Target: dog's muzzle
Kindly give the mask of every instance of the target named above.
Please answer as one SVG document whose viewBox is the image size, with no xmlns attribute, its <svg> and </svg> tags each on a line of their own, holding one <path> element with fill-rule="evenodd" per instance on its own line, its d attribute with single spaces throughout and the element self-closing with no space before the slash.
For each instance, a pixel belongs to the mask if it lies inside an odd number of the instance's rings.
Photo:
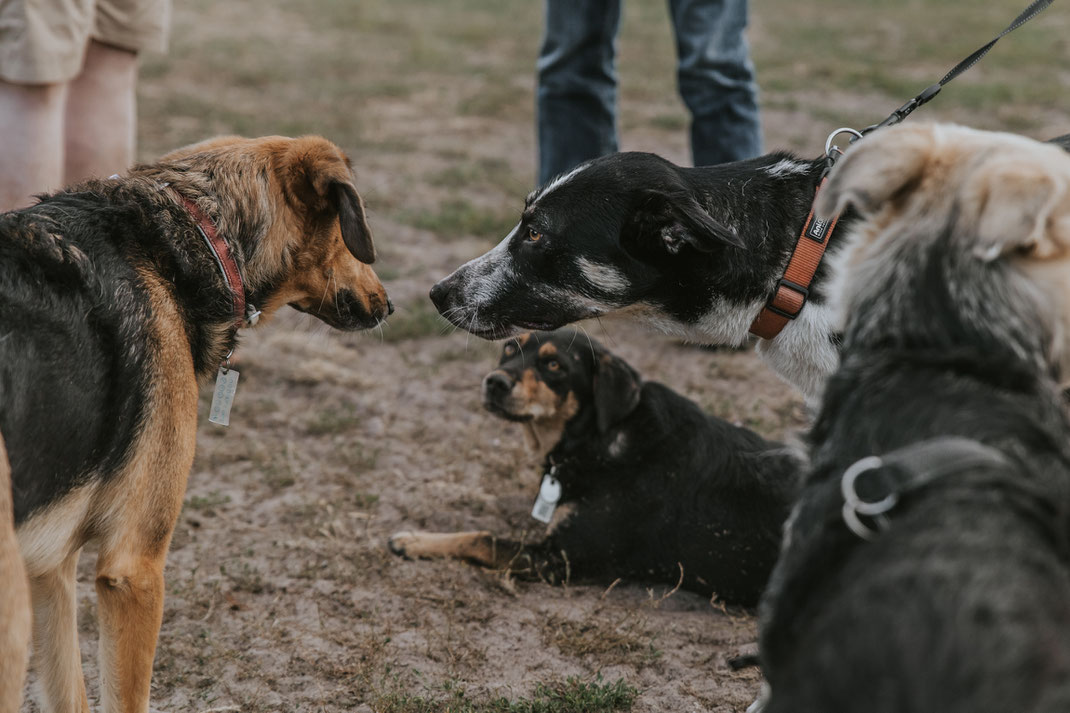
<svg viewBox="0 0 1070 713">
<path fill-rule="evenodd" d="M 519 422 L 527 421 L 532 419 L 532 415 L 515 413 L 512 409 L 514 405 L 512 394 L 515 383 L 505 372 L 499 370 L 490 373 L 484 379 L 482 387 L 483 405 L 485 409 L 498 416 L 507 420 Z"/>
<path fill-rule="evenodd" d="M 303 307 L 295 303 L 289 305 L 299 311 L 313 316 L 334 328 L 344 330 L 366 329 L 376 327 L 394 312 L 394 305 L 388 297 L 370 296 L 369 301 L 369 308 L 366 308 L 357 295 L 347 290 L 340 290 L 333 300 L 326 301 L 320 308 Z"/>
</svg>

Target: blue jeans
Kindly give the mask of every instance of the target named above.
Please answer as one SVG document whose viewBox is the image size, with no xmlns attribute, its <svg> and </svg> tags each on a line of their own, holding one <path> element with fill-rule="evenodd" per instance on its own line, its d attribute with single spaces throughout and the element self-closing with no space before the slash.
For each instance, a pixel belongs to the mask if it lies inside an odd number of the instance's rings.
<svg viewBox="0 0 1070 713">
<path fill-rule="evenodd" d="M 537 117 L 540 184 L 584 161 L 618 151 L 616 119 L 617 88 L 616 65 L 616 42 L 621 16 L 621 0 L 546 0 L 546 31 L 538 60 Z M 708 165 L 760 155 L 761 139 L 755 77 L 744 32 L 747 22 L 747 0 L 669 0 L 678 58 L 678 89 L 691 115 L 691 143 L 694 165 Z"/>
</svg>

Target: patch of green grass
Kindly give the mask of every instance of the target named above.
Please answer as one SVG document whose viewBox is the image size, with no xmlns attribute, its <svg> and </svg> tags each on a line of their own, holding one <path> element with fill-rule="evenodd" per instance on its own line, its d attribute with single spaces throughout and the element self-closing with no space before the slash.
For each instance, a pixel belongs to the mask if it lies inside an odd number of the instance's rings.
<svg viewBox="0 0 1070 713">
<path fill-rule="evenodd" d="M 508 699 L 503 697 L 481 701 L 471 699 L 461 686 L 451 683 L 445 684 L 441 692 L 428 695 L 415 695 L 404 692 L 392 692 L 378 697 L 370 706 L 378 713 L 606 713 L 631 710 L 639 692 L 622 679 L 609 683 L 603 683 L 601 677 L 588 682 L 570 676 L 566 681 L 547 684 L 538 684 L 531 698 Z"/>
<path fill-rule="evenodd" d="M 495 211 L 482 208 L 463 198 L 451 198 L 441 202 L 435 209 L 411 209 L 402 211 L 398 217 L 400 221 L 409 225 L 434 232 L 443 239 L 449 240 L 469 236 L 498 239 L 505 236 L 508 231 L 517 221 L 516 211 Z"/>
<path fill-rule="evenodd" d="M 191 510 L 201 512 L 206 515 L 214 515 L 217 507 L 230 503 L 231 499 L 229 495 L 223 494 L 218 491 L 213 491 L 203 496 L 190 496 L 185 502 L 185 507 Z"/>
</svg>

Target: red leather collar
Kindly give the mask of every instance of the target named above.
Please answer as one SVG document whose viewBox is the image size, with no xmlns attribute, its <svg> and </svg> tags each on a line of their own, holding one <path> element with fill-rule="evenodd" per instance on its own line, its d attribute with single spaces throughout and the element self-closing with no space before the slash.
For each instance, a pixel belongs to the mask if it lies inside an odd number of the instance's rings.
<svg viewBox="0 0 1070 713">
<path fill-rule="evenodd" d="M 813 206 L 810 211 L 783 276 L 777 283 L 773 293 L 750 327 L 750 333 L 763 339 L 774 339 L 789 322 L 795 319 L 804 307 L 809 294 L 809 287 L 817 270 L 837 221 L 838 216 L 825 221 L 815 219 Z M 825 177 L 815 190 L 815 200 L 826 181 Z"/>
<path fill-rule="evenodd" d="M 245 321 L 246 300 L 243 282 L 236 263 L 225 241 L 219 236 L 214 223 L 193 201 L 184 196 L 172 187 L 167 188 L 185 208 L 191 216 L 199 232 L 208 246 L 232 294 L 236 328 L 242 327 Z"/>
</svg>

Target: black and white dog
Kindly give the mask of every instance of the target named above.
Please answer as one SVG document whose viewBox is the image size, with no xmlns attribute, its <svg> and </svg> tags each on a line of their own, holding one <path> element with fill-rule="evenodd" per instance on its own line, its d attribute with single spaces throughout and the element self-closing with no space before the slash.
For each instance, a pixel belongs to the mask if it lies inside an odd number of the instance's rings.
<svg viewBox="0 0 1070 713">
<path fill-rule="evenodd" d="M 1006 134 L 974 131 L 951 125 L 913 125 L 887 129 L 853 147 L 834 170 L 818 206 L 827 214 L 851 204 L 865 217 L 844 240 L 844 270 L 833 291 L 846 316 L 841 367 L 829 381 L 812 434 L 812 468 L 786 530 L 785 546 L 761 605 L 761 659 L 769 687 L 765 701 L 754 706 L 768 713 L 985 713 L 1070 711 L 1070 427 L 1056 377 L 1065 371 L 1070 301 L 1070 156 L 1049 145 Z"/>
<path fill-rule="evenodd" d="M 621 153 L 589 161 L 528 195 L 520 222 L 494 249 L 460 267 L 431 288 L 431 300 L 450 322 L 488 340 L 508 336 L 522 329 L 554 329 L 582 319 L 615 313 L 628 315 L 668 333 L 705 344 L 740 345 L 781 278 L 808 215 L 826 166 L 825 159 L 801 160 L 787 153 L 775 153 L 749 160 L 701 168 L 682 168 L 649 153 Z M 824 382 L 838 364 L 838 326 L 831 320 L 836 308 L 828 299 L 828 277 L 837 271 L 843 237 L 854 216 L 847 212 L 829 238 L 825 256 L 809 288 L 806 306 L 776 338 L 759 342 L 758 352 L 778 373 L 816 403 Z M 1055 140 L 1070 149 L 1070 135 Z"/>
<path fill-rule="evenodd" d="M 526 332 L 505 343 L 499 365 L 483 380 L 483 405 L 497 416 L 523 424 L 530 446 L 543 461 L 544 487 L 557 488 L 542 515 L 549 521 L 555 504 L 560 506 L 546 536 L 528 544 L 482 531 L 445 533 L 398 532 L 389 541 L 396 555 L 464 559 L 488 567 L 557 584 L 569 581 L 608 584 L 619 578 L 678 586 L 732 604 L 755 606 L 779 553 L 783 524 L 796 494 L 802 459 L 796 453 L 747 429 L 706 414 L 698 405 L 658 382 L 642 380 L 631 366 L 596 342 L 568 329 L 552 333 Z"/>
</svg>

